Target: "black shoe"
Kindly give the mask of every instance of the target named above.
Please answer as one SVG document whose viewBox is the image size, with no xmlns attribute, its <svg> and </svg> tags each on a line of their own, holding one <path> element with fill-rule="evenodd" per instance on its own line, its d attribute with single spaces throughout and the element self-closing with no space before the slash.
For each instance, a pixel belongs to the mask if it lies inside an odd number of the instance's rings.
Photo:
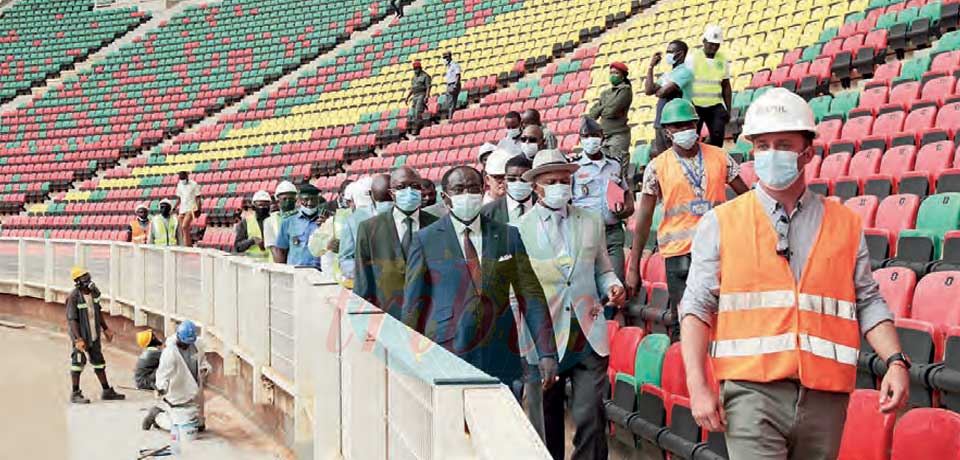
<svg viewBox="0 0 960 460">
<path fill-rule="evenodd" d="M 157 416 L 162 412 L 162 409 L 158 407 L 152 407 L 148 412 L 142 422 L 142 428 L 144 431 L 148 431 L 156 425 L 155 421 Z"/>
<path fill-rule="evenodd" d="M 91 401 L 83 396 L 82 392 L 78 391 L 74 391 L 71 396 L 71 403 L 76 404 L 89 404 Z"/>
<path fill-rule="evenodd" d="M 125 400 L 125 395 L 118 393 L 111 387 L 103 390 L 102 395 L 102 400 Z"/>
</svg>

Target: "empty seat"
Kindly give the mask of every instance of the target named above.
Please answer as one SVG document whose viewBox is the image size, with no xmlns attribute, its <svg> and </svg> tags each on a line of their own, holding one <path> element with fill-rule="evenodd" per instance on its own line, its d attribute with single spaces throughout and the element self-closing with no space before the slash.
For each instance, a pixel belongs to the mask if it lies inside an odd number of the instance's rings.
<svg viewBox="0 0 960 460">
<path fill-rule="evenodd" d="M 917 284 L 912 302 L 911 318 L 932 323 L 944 329 L 949 326 L 960 326 L 960 272 L 954 271 L 944 271 L 926 274 Z"/>
<path fill-rule="evenodd" d="M 902 230 L 914 228 L 920 203 L 919 197 L 912 195 L 901 195 L 890 195 L 881 201 L 878 207 L 875 222 L 875 228 L 865 229 L 865 237 L 872 260 L 876 263 L 883 261 L 888 257 L 895 254 L 896 238 Z"/>
<path fill-rule="evenodd" d="M 880 393 L 873 390 L 856 390 L 850 396 L 848 406 L 846 422 L 844 427 L 838 460 L 887 460 L 892 440 L 894 425 L 896 417 L 894 413 L 883 414 L 878 410 Z"/>
<path fill-rule="evenodd" d="M 873 117 L 869 116 L 860 116 L 862 117 L 850 118 L 843 126 L 841 133 L 841 139 L 848 140 L 857 141 L 869 135 L 871 132 L 874 121 Z"/>
<path fill-rule="evenodd" d="M 924 99 L 935 100 L 942 104 L 945 99 L 953 93 L 954 88 L 956 85 L 956 79 L 951 75 L 932 79 L 924 83 L 920 98 Z"/>
<path fill-rule="evenodd" d="M 907 268 L 901 267 L 889 267 L 876 270 L 873 273 L 874 280 L 878 283 L 879 289 L 895 317 L 900 318 L 910 317 L 911 312 L 910 308 L 915 288 L 917 278 L 915 272 Z"/>
<path fill-rule="evenodd" d="M 826 120 L 817 125 L 817 139 L 825 143 L 831 142 L 840 138 L 840 134 L 843 127 L 843 120 L 834 119 L 832 120 Z"/>
<path fill-rule="evenodd" d="M 921 83 L 917 81 L 907 81 L 893 86 L 890 93 L 889 100 L 890 103 L 896 103 L 908 107 L 920 97 Z"/>
<path fill-rule="evenodd" d="M 896 192 L 899 177 L 904 173 L 913 169 L 915 163 L 916 149 L 912 146 L 898 146 L 890 149 L 882 156 L 880 168 L 878 173 L 867 178 L 864 184 L 864 194 L 870 194 L 883 198 L 891 194 Z"/>
<path fill-rule="evenodd" d="M 918 213 L 915 229 L 901 231 L 898 241 L 896 259 L 891 261 L 891 266 L 906 266 L 916 271 L 920 275 L 924 274 L 927 263 L 940 257 L 942 239 L 945 233 L 953 230 L 960 229 L 960 193 L 944 193 L 930 196 L 923 200 Z"/>
<path fill-rule="evenodd" d="M 935 127 L 947 130 L 952 138 L 955 134 L 957 128 L 960 127 L 960 102 L 954 102 L 943 106 L 939 111 L 936 120 Z"/>
<path fill-rule="evenodd" d="M 610 346 L 610 353 L 608 373 L 610 379 L 611 385 L 615 384 L 616 374 L 621 373 L 629 375 L 633 375 L 636 361 L 636 355 L 639 344 L 643 337 L 644 333 L 643 329 L 636 327 L 624 327 L 619 329 L 611 341 Z"/>
<path fill-rule="evenodd" d="M 953 372 L 960 372 L 960 327 L 952 327 L 947 328 L 943 356 L 944 367 Z M 940 405 L 955 412 L 960 412 L 960 392 L 940 390 Z"/>
<path fill-rule="evenodd" d="M 879 200 L 877 197 L 870 195 L 852 197 L 844 202 L 846 207 L 852 210 L 860 216 L 863 228 L 869 228 L 874 226 L 875 218 L 878 206 L 879 206 Z"/>
<path fill-rule="evenodd" d="M 846 200 L 860 194 L 863 187 L 863 182 L 870 176 L 879 172 L 882 156 L 882 151 L 878 149 L 868 149 L 857 152 L 851 160 L 848 169 L 848 174 L 837 179 L 834 185 L 834 194 Z"/>
<path fill-rule="evenodd" d="M 818 177 L 808 182 L 808 187 L 812 190 L 823 195 L 827 195 L 831 194 L 834 181 L 840 177 L 846 175 L 851 157 L 850 153 L 844 152 L 830 155 L 823 159 L 820 165 Z"/>
<path fill-rule="evenodd" d="M 925 408 L 918 408 L 907 411 L 900 419 L 896 425 L 893 436 L 890 460 L 917 460 L 921 459 L 954 460 L 960 459 L 960 429 L 960 414 L 941 409 Z"/>
<path fill-rule="evenodd" d="M 946 271 L 951 270 L 956 271 L 960 271 L 960 230 L 956 230 L 945 233 L 943 240 L 943 248 L 941 258 L 931 264 L 928 271 Z"/>
<path fill-rule="evenodd" d="M 859 108 L 869 109 L 875 113 L 882 106 L 888 102 L 889 90 L 889 86 L 876 86 L 864 89 L 860 97 L 859 104 Z"/>
</svg>

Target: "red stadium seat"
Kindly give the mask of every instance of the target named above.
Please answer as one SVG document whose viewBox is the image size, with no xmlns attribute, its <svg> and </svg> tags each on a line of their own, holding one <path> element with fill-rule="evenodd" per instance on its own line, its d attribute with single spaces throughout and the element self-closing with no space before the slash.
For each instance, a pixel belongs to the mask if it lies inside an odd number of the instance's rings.
<svg viewBox="0 0 960 460">
<path fill-rule="evenodd" d="M 960 127 L 960 102 L 954 102 L 943 106 L 937 114 L 935 126 L 938 128 L 944 129 L 948 131 L 951 137 L 955 135 L 957 128 Z"/>
<path fill-rule="evenodd" d="M 858 152 L 853 157 L 850 162 L 847 175 L 839 178 L 835 181 L 834 194 L 846 199 L 856 196 L 860 194 L 863 186 L 863 181 L 868 177 L 879 172 L 882 156 L 882 151 L 878 149 L 866 149 Z"/>
<path fill-rule="evenodd" d="M 873 273 L 873 277 L 878 284 L 881 293 L 896 318 L 909 318 L 911 314 L 911 305 L 916 284 L 916 273 L 911 269 L 904 267 L 889 267 L 876 270 Z"/>
<path fill-rule="evenodd" d="M 907 134 L 912 135 L 915 139 L 913 145 L 918 144 L 924 131 L 934 126 L 936 119 L 938 110 L 936 106 L 930 106 L 911 110 L 904 122 L 903 131 Z"/>
<path fill-rule="evenodd" d="M 960 272 L 950 271 L 928 273 L 917 284 L 912 303 L 912 309 L 911 318 L 932 323 L 942 327 L 951 326 L 960 326 Z"/>
<path fill-rule="evenodd" d="M 666 277 L 664 261 L 662 255 L 658 252 L 651 255 L 648 260 L 643 272 L 642 277 L 643 281 L 656 282 L 666 282 Z"/>
<path fill-rule="evenodd" d="M 896 417 L 894 413 L 883 414 L 878 410 L 880 393 L 874 390 L 865 390 L 861 389 L 853 392 L 850 397 L 838 460 L 887 460 L 890 447 L 892 442 L 893 432 Z"/>
<path fill-rule="evenodd" d="M 878 116 L 873 125 L 871 134 L 884 136 L 889 139 L 893 135 L 899 133 L 903 130 L 904 122 L 906 117 L 906 113 L 902 111 L 885 112 Z"/>
<path fill-rule="evenodd" d="M 870 194 L 883 198 L 891 194 L 896 193 L 899 178 L 902 174 L 913 169 L 915 163 L 916 153 L 915 147 L 904 145 L 889 149 L 882 157 L 879 173 L 871 176 L 866 179 L 864 187 L 864 194 Z"/>
<path fill-rule="evenodd" d="M 890 93 L 889 100 L 890 103 L 896 103 L 908 107 L 915 101 L 920 98 L 921 82 L 909 81 L 909 82 L 901 83 L 893 87 Z"/>
<path fill-rule="evenodd" d="M 885 86 L 875 86 L 873 87 L 864 89 L 860 96 L 858 108 L 869 109 L 875 114 L 878 108 L 888 102 L 889 91 L 889 87 Z"/>
<path fill-rule="evenodd" d="M 608 371 L 608 375 L 612 386 L 615 380 L 616 373 L 620 372 L 632 375 L 634 374 L 636 354 L 640 342 L 644 335 L 644 330 L 638 327 L 627 326 L 619 329 L 611 342 L 610 349 L 610 357 Z"/>
<path fill-rule="evenodd" d="M 830 155 L 823 159 L 820 165 L 818 177 L 808 181 L 808 188 L 823 195 L 828 195 L 832 193 L 834 181 L 840 177 L 846 175 L 848 170 L 851 155 L 846 152 L 842 152 Z"/>
<path fill-rule="evenodd" d="M 917 195 L 890 195 L 881 201 L 878 207 L 875 222 L 875 228 L 865 229 L 865 235 L 872 259 L 881 260 L 894 256 L 896 251 L 896 240 L 901 230 L 915 228 L 917 214 L 921 200 Z"/>
<path fill-rule="evenodd" d="M 840 138 L 840 133 L 843 128 L 843 121 L 838 119 L 834 119 L 830 120 L 826 120 L 817 125 L 817 139 L 822 142 L 827 143 L 836 140 Z"/>
<path fill-rule="evenodd" d="M 858 141 L 870 134 L 874 120 L 872 116 L 863 116 L 849 119 L 843 126 L 840 139 L 847 140 Z"/>
<path fill-rule="evenodd" d="M 888 84 L 900 75 L 902 62 L 898 60 L 893 62 L 882 64 L 876 70 L 874 74 L 873 82 L 884 84 Z"/>
<path fill-rule="evenodd" d="M 935 100 L 942 104 L 944 100 L 952 94 L 955 86 L 956 86 L 956 79 L 952 76 L 944 76 L 929 80 L 924 84 L 921 94 L 921 98 Z"/>
<path fill-rule="evenodd" d="M 941 172 L 948 169 L 953 162 L 954 147 L 952 141 L 940 141 L 923 146 L 917 156 L 913 171 L 907 172 L 900 178 L 899 187 L 900 193 L 909 193 L 924 197 L 931 192 L 936 180 Z"/>
<path fill-rule="evenodd" d="M 875 218 L 878 206 L 879 206 L 879 200 L 877 197 L 870 195 L 851 197 L 843 203 L 847 208 L 852 210 L 861 217 L 862 226 L 865 228 L 869 228 L 874 226 Z"/>
<path fill-rule="evenodd" d="M 894 430 L 890 460 L 917 460 L 921 459 L 954 460 L 960 459 L 960 414 L 941 409 L 925 408 L 916 408 L 908 411 L 901 417 Z"/>
<path fill-rule="evenodd" d="M 755 172 L 754 168 L 754 164 L 752 161 L 748 161 L 741 164 L 740 177 L 748 187 L 753 187 L 757 183 L 758 179 Z"/>
</svg>

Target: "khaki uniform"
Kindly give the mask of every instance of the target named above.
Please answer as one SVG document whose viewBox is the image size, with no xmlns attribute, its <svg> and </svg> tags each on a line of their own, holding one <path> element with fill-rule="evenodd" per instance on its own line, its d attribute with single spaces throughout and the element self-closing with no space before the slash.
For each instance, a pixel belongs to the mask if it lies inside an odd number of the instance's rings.
<svg viewBox="0 0 960 460">
<path fill-rule="evenodd" d="M 410 122 L 417 125 L 421 124 L 422 115 L 426 108 L 427 93 L 432 83 L 431 77 L 425 72 L 421 71 L 415 73 L 411 81 L 412 103 L 410 110 Z"/>
<path fill-rule="evenodd" d="M 620 162 L 621 168 L 621 177 L 626 177 L 626 166 L 629 162 L 630 138 L 630 127 L 628 123 L 628 117 L 633 95 L 632 85 L 626 80 L 617 85 L 610 87 L 603 91 L 588 112 L 590 117 L 599 121 L 604 133 L 603 146 L 610 156 Z"/>
</svg>

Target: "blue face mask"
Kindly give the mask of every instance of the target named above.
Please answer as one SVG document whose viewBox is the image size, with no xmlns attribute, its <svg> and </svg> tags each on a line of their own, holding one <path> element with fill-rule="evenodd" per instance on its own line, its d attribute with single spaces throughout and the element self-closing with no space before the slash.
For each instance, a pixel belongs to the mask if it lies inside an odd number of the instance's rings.
<svg viewBox="0 0 960 460">
<path fill-rule="evenodd" d="M 799 176 L 797 160 L 799 156 L 798 152 L 775 150 L 755 151 L 755 160 L 754 165 L 755 171 L 760 181 L 765 185 L 774 190 L 781 190 L 785 189 L 794 183 Z"/>
<path fill-rule="evenodd" d="M 300 209 L 301 213 L 308 217 L 315 217 L 318 212 L 318 207 L 312 207 L 312 208 L 304 206 L 301 206 Z"/>
<path fill-rule="evenodd" d="M 671 53 L 667 53 L 665 56 L 665 60 L 668 65 L 673 66 L 677 63 L 676 62 L 675 55 Z"/>
<path fill-rule="evenodd" d="M 376 202 L 375 205 L 375 209 L 377 213 L 384 212 L 390 210 L 394 203 L 391 201 L 385 201 L 383 202 Z"/>
<path fill-rule="evenodd" d="M 507 182 L 507 192 L 515 201 L 522 202 L 528 199 L 532 192 L 532 187 L 529 183 L 520 181 Z"/>
<path fill-rule="evenodd" d="M 543 186 L 544 192 L 543 203 L 547 206 L 553 209 L 559 209 L 565 206 L 569 202 L 572 197 L 572 190 L 570 184 L 556 183 L 558 184 L 545 185 Z"/>
<path fill-rule="evenodd" d="M 698 139 L 698 132 L 694 129 L 688 129 L 690 130 L 681 131 L 673 134 L 671 137 L 674 144 L 685 150 L 689 150 L 694 146 Z"/>
<path fill-rule="evenodd" d="M 421 203 L 422 199 L 421 191 L 409 187 L 404 189 L 398 190 L 394 193 L 396 206 L 402 211 L 410 213 L 418 209 Z"/>
<path fill-rule="evenodd" d="M 584 153 L 588 155 L 594 155 L 601 149 L 602 139 L 598 137 L 582 137 L 581 140 L 581 146 Z"/>
</svg>

